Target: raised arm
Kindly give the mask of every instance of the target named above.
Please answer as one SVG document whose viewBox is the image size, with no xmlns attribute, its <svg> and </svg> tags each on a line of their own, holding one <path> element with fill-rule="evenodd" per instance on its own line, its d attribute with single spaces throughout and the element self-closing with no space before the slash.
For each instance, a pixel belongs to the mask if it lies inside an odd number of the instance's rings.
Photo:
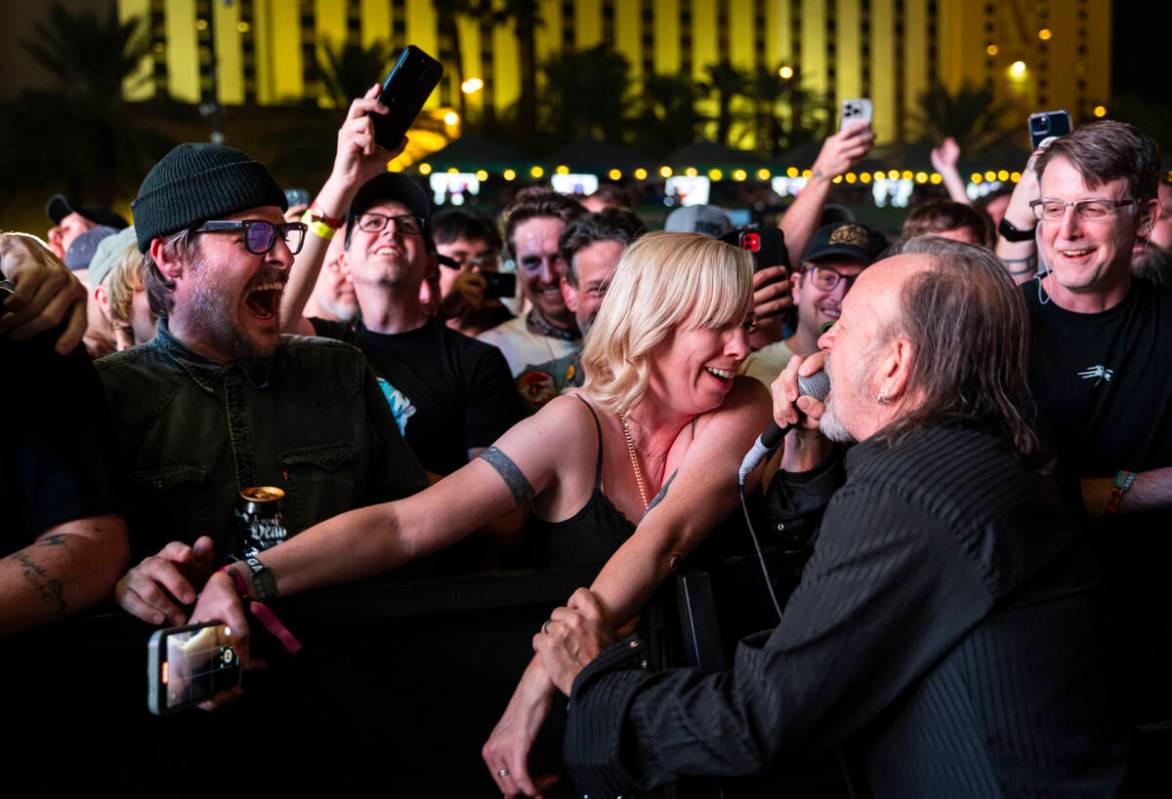
<svg viewBox="0 0 1172 799">
<path fill-rule="evenodd" d="M 401 151 L 407 140 L 394 152 L 389 152 L 377 144 L 374 138 L 373 122 L 367 116 L 367 112 L 386 113 L 388 109 L 378 101 L 379 87 L 376 83 L 362 98 L 354 100 L 338 133 L 338 146 L 332 172 L 309 208 L 335 220 L 343 220 L 354 195 L 362 184 L 385 169 L 387 163 Z M 283 332 L 313 335 L 312 325 L 301 315 L 314 287 L 329 244 L 329 239 L 316 235 L 311 226 L 301 250 L 295 258 L 281 301 L 281 316 Z M 345 236 L 344 228 L 340 226 L 333 235 Z"/>
<path fill-rule="evenodd" d="M 1003 219 L 1019 231 L 1030 231 L 1036 228 L 1037 220 L 1029 203 L 1040 197 L 1040 188 L 1035 166 L 1037 159 L 1044 149 L 1045 144 L 1031 155 L 1012 194 Z M 1017 284 L 1023 284 L 1034 277 L 1038 266 L 1036 238 L 1018 242 L 1009 242 L 999 230 L 995 251 Z"/>
<path fill-rule="evenodd" d="M 960 154 L 960 147 L 954 138 L 946 137 L 941 144 L 930 151 L 930 159 L 934 169 L 941 175 L 943 185 L 947 191 L 950 199 L 955 202 L 970 206 L 973 204 L 965 189 L 965 184 L 959 172 L 958 165 Z"/>
<path fill-rule="evenodd" d="M 827 137 L 811 171 L 811 177 L 777 225 L 784 233 L 790 264 L 798 264 L 811 236 L 817 228 L 834 179 L 846 172 L 866 155 L 874 145 L 875 137 L 870 125 L 866 123 L 858 123 Z"/>
</svg>

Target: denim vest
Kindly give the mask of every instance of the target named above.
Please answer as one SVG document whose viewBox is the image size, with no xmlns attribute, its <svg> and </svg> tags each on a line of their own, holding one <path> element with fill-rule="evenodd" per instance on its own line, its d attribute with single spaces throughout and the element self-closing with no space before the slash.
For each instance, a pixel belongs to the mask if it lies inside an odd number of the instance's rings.
<svg viewBox="0 0 1172 799">
<path fill-rule="evenodd" d="M 240 489 L 252 486 L 276 486 L 285 490 L 285 525 L 290 535 L 349 509 L 405 496 L 426 487 L 426 479 L 418 462 L 403 440 L 362 353 L 347 344 L 315 338 L 284 336 L 272 357 L 241 360 L 226 366 L 209 361 L 184 347 L 161 320 L 153 341 L 101 359 L 96 364 L 110 402 L 119 449 L 122 483 L 134 558 L 154 554 L 172 540 L 191 543 L 202 534 L 214 539 L 217 558 L 241 549 L 242 540 L 233 514 Z"/>
</svg>

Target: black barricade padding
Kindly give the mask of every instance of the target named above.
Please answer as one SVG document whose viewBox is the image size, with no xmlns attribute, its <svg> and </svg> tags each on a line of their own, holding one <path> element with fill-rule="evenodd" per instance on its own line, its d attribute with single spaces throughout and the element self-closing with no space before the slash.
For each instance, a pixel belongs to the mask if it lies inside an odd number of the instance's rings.
<svg viewBox="0 0 1172 799">
<path fill-rule="evenodd" d="M 254 625 L 254 652 L 266 658 L 270 668 L 246 674 L 244 699 L 210 714 L 194 710 L 159 719 L 146 711 L 146 643 L 154 629 L 111 607 L 0 641 L 0 680 L 5 698 L 3 714 L 9 734 L 0 759 L 45 776 L 53 786 L 170 788 L 179 793 L 222 791 L 243 783 L 264 790 L 326 785 L 332 790 L 361 790 L 372 784 L 389 795 L 499 796 L 479 753 L 531 656 L 531 639 L 552 609 L 594 578 L 596 569 L 558 569 L 405 580 L 385 579 L 315 592 L 274 602 L 274 610 L 306 646 L 296 657 L 284 654 Z M 708 653 L 723 649 L 726 664 L 739 637 L 776 623 L 744 526 L 732 521 L 719 528 L 682 568 L 699 571 L 712 590 L 703 613 L 716 615 L 722 640 L 700 642 Z M 713 782 L 688 779 L 664 794 L 682 797 L 775 795 L 779 789 L 796 797 L 843 795 L 835 763 L 820 760 L 766 780 Z M 657 595 L 640 624 L 658 664 L 686 665 L 676 584 L 669 581 Z M 533 773 L 558 773 L 566 702 L 559 696 L 532 756 Z M 780 595 L 793 588 L 792 571 L 784 563 L 775 570 Z M 566 780 L 551 796 L 574 795 Z M 764 541 L 772 560 L 779 548 Z"/>
</svg>

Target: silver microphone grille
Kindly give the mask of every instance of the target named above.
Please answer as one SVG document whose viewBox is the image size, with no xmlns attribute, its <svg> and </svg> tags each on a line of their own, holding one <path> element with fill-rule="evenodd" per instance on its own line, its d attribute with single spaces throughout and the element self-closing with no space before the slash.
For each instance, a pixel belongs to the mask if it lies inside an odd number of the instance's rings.
<svg viewBox="0 0 1172 799">
<path fill-rule="evenodd" d="M 831 388 L 829 376 L 824 369 L 809 376 L 799 376 L 798 381 L 799 391 L 800 395 L 809 396 L 821 401 L 825 400 L 829 393 Z"/>
</svg>

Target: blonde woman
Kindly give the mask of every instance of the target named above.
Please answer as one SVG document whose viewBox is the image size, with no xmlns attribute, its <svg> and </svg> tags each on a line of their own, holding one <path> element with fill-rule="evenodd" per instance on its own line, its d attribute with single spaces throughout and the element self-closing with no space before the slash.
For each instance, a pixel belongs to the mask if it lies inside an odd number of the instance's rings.
<svg viewBox="0 0 1172 799">
<path fill-rule="evenodd" d="M 654 233 L 637 240 L 624 254 L 583 350 L 584 387 L 552 401 L 537 414 L 515 426 L 481 457 L 414 497 L 340 514 L 259 555 L 266 573 L 257 577 L 243 564 L 233 565 L 252 597 L 274 588 L 283 596 L 334 583 L 370 577 L 447 546 L 518 504 L 527 504 L 550 565 L 597 564 L 601 569 L 591 588 L 604 604 L 608 620 L 617 627 L 633 619 L 674 566 L 737 504 L 736 476 L 741 457 L 771 417 L 770 400 L 758 383 L 733 378 L 748 349 L 747 337 L 752 305 L 752 259 L 746 252 L 698 234 Z M 526 757 L 556 691 L 537 660 L 532 660 L 482 754 L 503 794 L 539 792 L 527 772 Z M 192 620 L 221 619 L 246 638 L 247 627 L 231 577 L 221 573 L 212 577 L 200 598 Z"/>
</svg>

